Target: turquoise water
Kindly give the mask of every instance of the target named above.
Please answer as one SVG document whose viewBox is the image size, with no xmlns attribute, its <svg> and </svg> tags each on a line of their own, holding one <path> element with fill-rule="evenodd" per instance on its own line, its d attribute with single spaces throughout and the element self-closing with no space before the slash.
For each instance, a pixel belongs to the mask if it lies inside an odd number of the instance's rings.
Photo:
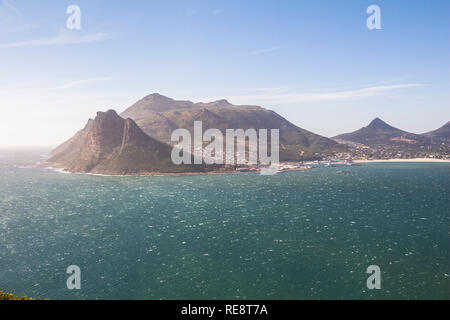
<svg viewBox="0 0 450 320">
<path fill-rule="evenodd" d="M 41 169 L 0 168 L 0 290 L 11 291 L 18 295 L 39 296 L 54 299 L 420 299 L 450 299 L 450 208 L 450 165 L 445 163 L 381 163 L 341 168 L 326 168 L 268 176 L 246 174 L 181 177 L 104 177 L 58 173 Z M 82 289 L 71 291 L 66 288 L 66 267 L 74 264 L 80 266 L 82 274 Z M 381 268 L 381 290 L 366 289 L 367 267 L 373 263 Z"/>
</svg>

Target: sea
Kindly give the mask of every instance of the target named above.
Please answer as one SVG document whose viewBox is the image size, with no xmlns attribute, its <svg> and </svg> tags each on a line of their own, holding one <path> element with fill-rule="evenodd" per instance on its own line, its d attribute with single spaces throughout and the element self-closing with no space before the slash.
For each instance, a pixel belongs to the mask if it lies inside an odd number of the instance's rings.
<svg viewBox="0 0 450 320">
<path fill-rule="evenodd" d="M 0 152 L 0 290 L 23 296 L 57 299 L 381 299 L 450 299 L 450 163 L 371 163 L 354 166 L 319 168 L 311 170 L 286 172 L 272 176 L 264 176 L 252 173 L 166 177 L 118 177 L 63 173 L 43 168 L 29 168 L 23 165 L 33 159 L 42 159 L 46 155 L 15 152 Z M 69 290 L 67 268 L 74 265 L 80 267 L 81 289 Z M 380 271 L 380 289 L 368 289 L 369 266 L 378 266 Z"/>
</svg>

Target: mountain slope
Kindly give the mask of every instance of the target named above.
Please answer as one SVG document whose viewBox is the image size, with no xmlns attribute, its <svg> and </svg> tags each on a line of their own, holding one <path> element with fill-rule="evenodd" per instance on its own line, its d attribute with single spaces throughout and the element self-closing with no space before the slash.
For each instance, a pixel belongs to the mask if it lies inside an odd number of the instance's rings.
<svg viewBox="0 0 450 320">
<path fill-rule="evenodd" d="M 208 103 L 195 103 L 188 101 L 177 101 L 158 94 L 152 94 L 142 99 L 124 111 L 120 116 L 131 118 L 149 135 L 165 143 L 170 143 L 171 133 L 177 128 L 184 128 L 193 133 L 194 121 L 202 121 L 203 131 L 212 128 L 217 128 L 225 135 L 225 129 L 280 129 L 280 160 L 297 160 L 316 159 L 327 156 L 336 151 L 341 151 L 346 148 L 330 139 L 318 135 L 298 127 L 288 121 L 276 113 L 258 106 L 240 106 L 234 105 L 225 100 L 220 100 Z"/>
<path fill-rule="evenodd" d="M 348 145 L 353 156 L 357 158 L 382 159 L 403 158 L 437 158 L 446 157 L 450 152 L 450 143 L 446 140 L 437 139 L 424 135 L 413 134 L 393 127 L 389 125 L 377 117 L 369 125 L 354 132 L 339 135 L 333 138 L 337 142 Z M 445 134 L 445 128 L 442 130 L 438 129 L 438 134 Z"/>
<path fill-rule="evenodd" d="M 89 120 L 87 125 L 72 138 L 53 151 L 52 156 L 47 162 L 56 167 L 61 167 L 71 172 L 83 172 L 107 174 L 129 174 L 187 172 L 205 171 L 205 166 L 183 165 L 177 166 L 172 163 L 171 158 L 172 147 L 168 145 L 150 137 L 141 130 L 132 119 L 122 119 L 113 109 L 106 112 L 98 112 L 94 120 Z"/>
<path fill-rule="evenodd" d="M 428 139 L 422 136 L 407 132 L 391 126 L 385 122 L 378 118 L 375 118 L 369 125 L 358 130 L 350 133 L 343 134 L 333 137 L 333 139 L 352 142 L 370 146 L 383 145 L 418 144 L 426 143 Z"/>
</svg>

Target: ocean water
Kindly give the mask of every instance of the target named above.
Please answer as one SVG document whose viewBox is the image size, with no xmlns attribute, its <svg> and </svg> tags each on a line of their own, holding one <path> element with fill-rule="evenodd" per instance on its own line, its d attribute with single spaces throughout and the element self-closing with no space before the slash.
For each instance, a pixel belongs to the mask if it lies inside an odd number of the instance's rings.
<svg viewBox="0 0 450 320">
<path fill-rule="evenodd" d="M 374 163 L 350 167 L 316 169 L 304 172 L 290 172 L 272 176 L 262 176 L 255 174 L 236 174 L 181 177 L 106 177 L 59 173 L 42 169 L 0 168 L 0 289 L 22 295 L 55 299 L 450 299 L 450 163 Z M 70 264 L 81 267 L 82 290 L 68 290 L 66 269 Z M 378 265 L 381 270 L 381 290 L 367 290 L 368 265 Z"/>
</svg>

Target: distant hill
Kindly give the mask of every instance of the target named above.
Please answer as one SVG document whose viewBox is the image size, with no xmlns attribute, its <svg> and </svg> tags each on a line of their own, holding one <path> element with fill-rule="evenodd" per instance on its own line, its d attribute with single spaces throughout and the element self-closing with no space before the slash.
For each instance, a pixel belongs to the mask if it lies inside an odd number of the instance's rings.
<svg viewBox="0 0 450 320">
<path fill-rule="evenodd" d="M 94 120 L 90 119 L 83 130 L 78 131 L 75 136 L 54 150 L 48 162 L 54 166 L 63 168 L 71 172 L 82 172 L 108 174 L 123 174 L 169 173 L 206 171 L 213 169 L 198 165 L 174 165 L 171 160 L 172 147 L 149 136 L 140 129 L 132 119 L 122 119 L 113 109 L 106 112 L 98 112 Z"/>
<path fill-rule="evenodd" d="M 450 141 L 450 121 L 446 123 L 446 124 L 439 128 L 433 131 L 428 132 L 421 135 L 431 138 Z"/>
<path fill-rule="evenodd" d="M 171 133 L 178 128 L 188 129 L 192 134 L 194 121 L 202 121 L 204 131 L 210 128 L 217 128 L 225 135 L 225 129 L 280 129 L 280 159 L 285 161 L 290 160 L 296 161 L 301 160 L 319 159 L 334 152 L 345 150 L 345 147 L 328 138 L 318 135 L 296 126 L 276 113 L 258 106 L 240 105 L 233 105 L 226 100 L 222 100 L 206 103 L 195 103 L 183 100 L 176 100 L 157 94 L 152 94 L 145 97 L 121 113 L 121 117 L 134 119 L 144 132 L 158 140 L 170 144 Z"/>
<path fill-rule="evenodd" d="M 347 141 L 362 144 L 367 146 L 388 145 L 420 145 L 427 144 L 429 140 L 427 137 L 407 132 L 394 127 L 388 124 L 379 118 L 375 118 L 369 125 L 353 132 L 342 134 L 332 138 L 336 140 Z"/>
<path fill-rule="evenodd" d="M 353 157 L 358 158 L 381 159 L 404 158 L 426 158 L 430 157 L 435 158 L 446 158 L 450 153 L 450 143 L 441 139 L 431 138 L 431 136 L 445 136 L 445 126 L 431 133 L 421 135 L 412 133 L 393 127 L 380 119 L 376 118 L 367 126 L 353 132 L 339 135 L 332 138 L 338 142 L 348 146 Z"/>
</svg>

